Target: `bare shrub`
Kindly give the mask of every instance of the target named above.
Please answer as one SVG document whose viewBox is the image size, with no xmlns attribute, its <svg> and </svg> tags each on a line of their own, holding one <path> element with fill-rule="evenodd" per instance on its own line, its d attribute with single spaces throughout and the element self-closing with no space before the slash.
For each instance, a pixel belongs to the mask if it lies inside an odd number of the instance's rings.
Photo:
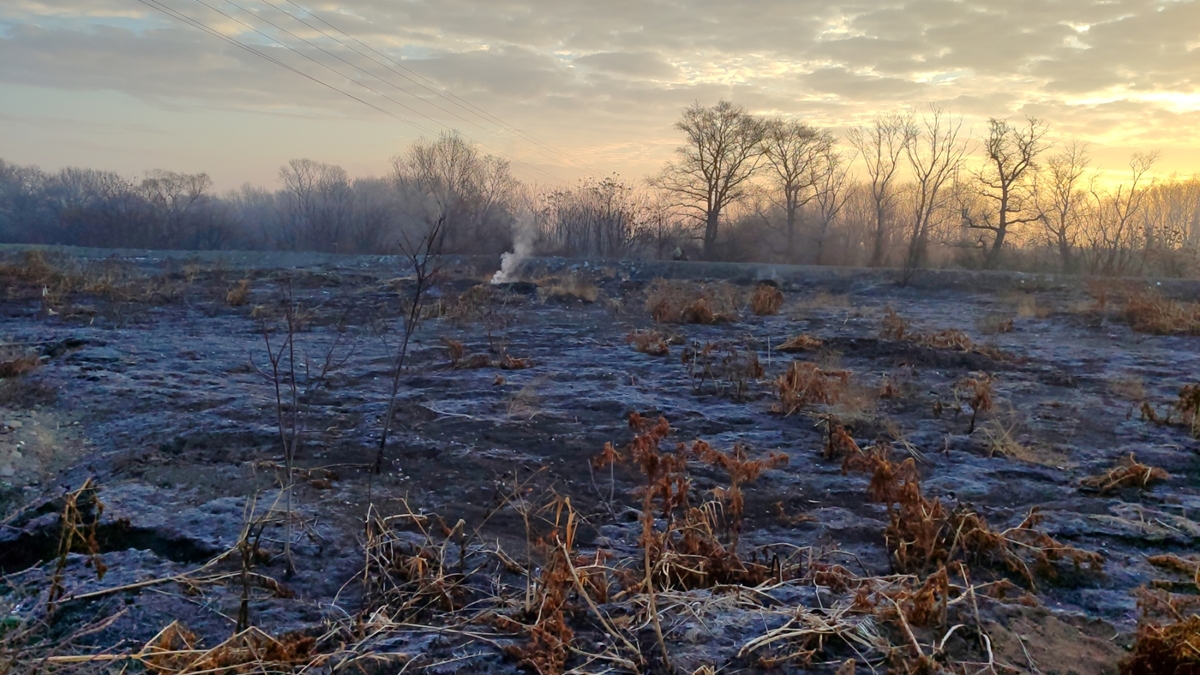
<svg viewBox="0 0 1200 675">
<path fill-rule="evenodd" d="M 708 381 L 716 385 L 718 395 L 728 391 L 735 400 L 744 399 L 748 393 L 750 384 L 765 377 L 765 372 L 758 357 L 757 351 L 747 346 L 728 343 L 694 343 L 685 348 L 681 356 L 681 362 L 688 367 L 688 371 L 696 390 L 700 391 Z"/>
</svg>

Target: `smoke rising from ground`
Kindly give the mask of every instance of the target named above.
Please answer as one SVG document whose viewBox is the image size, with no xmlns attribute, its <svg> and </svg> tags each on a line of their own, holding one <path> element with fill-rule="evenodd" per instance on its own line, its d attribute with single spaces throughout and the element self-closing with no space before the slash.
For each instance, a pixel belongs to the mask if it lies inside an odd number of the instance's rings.
<svg viewBox="0 0 1200 675">
<path fill-rule="evenodd" d="M 513 251 L 502 254 L 501 261 L 501 269 L 494 274 L 491 283 L 496 284 L 511 282 L 515 279 L 515 273 L 523 260 L 532 254 L 537 234 L 537 228 L 533 211 L 527 206 L 522 206 L 518 211 L 513 223 L 513 232 L 514 244 Z"/>
</svg>

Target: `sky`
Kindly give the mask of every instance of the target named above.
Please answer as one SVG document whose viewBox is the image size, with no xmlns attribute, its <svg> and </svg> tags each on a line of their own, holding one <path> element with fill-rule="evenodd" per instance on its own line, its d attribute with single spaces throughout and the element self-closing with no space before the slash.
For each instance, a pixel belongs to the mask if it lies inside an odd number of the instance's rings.
<svg viewBox="0 0 1200 675">
<path fill-rule="evenodd" d="M 248 183 L 275 188 L 279 166 L 298 156 L 338 164 L 355 176 L 382 175 L 413 140 L 456 128 L 488 153 L 506 157 L 523 180 L 553 185 L 616 172 L 632 181 L 658 171 L 682 139 L 672 126 L 687 105 L 729 99 L 755 113 L 792 117 L 840 133 L 879 114 L 936 104 L 963 116 L 965 127 L 982 134 L 988 118 L 1044 118 L 1053 142 L 1087 141 L 1097 164 L 1118 176 L 1134 152 L 1161 151 L 1158 174 L 1200 171 L 1200 0 L 103 0 L 4 0 L 0 5 L 0 159 L 49 169 L 80 165 L 136 175 L 158 168 L 210 174 L 221 190 Z"/>
</svg>

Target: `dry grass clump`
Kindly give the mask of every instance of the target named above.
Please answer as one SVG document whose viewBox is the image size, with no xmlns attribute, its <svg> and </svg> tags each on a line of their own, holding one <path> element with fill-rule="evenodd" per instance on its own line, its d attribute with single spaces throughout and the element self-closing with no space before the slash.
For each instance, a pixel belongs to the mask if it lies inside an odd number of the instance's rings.
<svg viewBox="0 0 1200 675">
<path fill-rule="evenodd" d="M 17 347 L 0 346 L 0 379 L 17 378 L 36 369 L 41 364 L 37 353 Z"/>
<path fill-rule="evenodd" d="M 252 281 L 249 279 L 241 279 L 237 285 L 229 290 L 226 295 L 226 301 L 229 306 L 234 307 L 238 307 L 246 305 L 250 300 L 252 293 L 250 288 Z"/>
<path fill-rule="evenodd" d="M 626 336 L 626 343 L 631 345 L 634 350 L 643 353 L 654 356 L 669 356 L 670 339 L 661 332 L 654 330 L 633 330 Z"/>
<path fill-rule="evenodd" d="M 538 297 L 544 302 L 550 300 L 562 301 L 577 300 L 590 304 L 598 300 L 600 293 L 598 288 L 592 280 L 583 276 L 574 274 L 563 278 L 556 277 L 536 281 Z"/>
<path fill-rule="evenodd" d="M 750 298 L 750 307 L 756 316 L 777 315 L 782 306 L 784 299 L 782 291 L 773 284 L 760 283 Z"/>
<path fill-rule="evenodd" d="M 884 316 L 881 323 L 880 337 L 885 340 L 900 341 L 909 336 L 910 330 L 910 323 L 889 306 L 884 309 Z"/>
<path fill-rule="evenodd" d="M 869 451 L 856 450 L 858 445 L 846 445 L 843 469 L 871 474 L 868 497 L 888 506 L 890 522 L 885 531 L 885 538 L 896 569 L 911 573 L 927 573 L 955 561 L 1014 574 L 1034 588 L 1036 578 L 1054 579 L 1059 576 L 1059 563 L 1070 562 L 1076 570 L 1084 566 L 1097 570 L 1104 559 L 1098 554 L 1062 544 L 1037 528 L 1040 517 L 1035 508 L 1019 525 L 1000 531 L 992 530 L 982 516 L 964 505 L 949 510 L 938 498 L 928 499 L 922 493 L 914 458 L 909 458 L 898 464 L 890 459 L 890 445 L 878 444 Z"/>
<path fill-rule="evenodd" d="M 1185 303 L 1167 298 L 1155 290 L 1141 289 L 1128 294 L 1124 299 L 1121 315 L 1134 331 L 1157 335 L 1200 335 L 1200 303 L 1195 302 Z"/>
<path fill-rule="evenodd" d="M 929 334 L 920 334 L 916 336 L 914 341 L 919 344 L 937 349 L 953 349 L 961 351 L 969 351 L 973 349 L 974 343 L 965 332 L 955 329 L 947 329 Z"/>
<path fill-rule="evenodd" d="M 1165 413 L 1160 413 L 1150 401 L 1145 398 L 1144 393 L 1140 403 L 1140 416 L 1143 421 L 1147 421 L 1160 426 L 1169 426 L 1173 424 L 1180 424 L 1188 429 L 1193 436 L 1200 438 L 1200 384 L 1193 384 L 1182 387 L 1175 402 L 1165 406 Z M 1174 418 L 1175 413 L 1179 413 L 1180 417 L 1177 423 Z"/>
<path fill-rule="evenodd" d="M 1133 487 L 1144 490 L 1149 489 L 1153 484 L 1168 480 L 1171 476 L 1163 469 L 1142 464 L 1136 461 L 1135 457 L 1132 453 L 1127 457 L 1123 458 L 1118 466 L 1103 474 L 1086 477 L 1081 481 L 1081 485 L 1084 489 L 1097 492 L 1101 494 L 1107 494 L 1128 487 Z"/>
<path fill-rule="evenodd" d="M 798 352 L 814 351 L 823 347 L 825 343 L 819 338 L 807 333 L 802 333 L 795 336 L 791 337 L 783 343 L 776 347 L 776 351 L 787 353 Z"/>
<path fill-rule="evenodd" d="M 977 345 L 964 331 L 957 329 L 948 329 L 932 332 L 926 332 L 913 330 L 911 323 L 899 315 L 891 308 L 887 307 L 881 322 L 880 335 L 882 340 L 903 341 L 934 349 L 944 349 L 978 353 L 999 360 L 1009 357 L 992 345 Z M 1010 321 L 992 326 L 993 332 L 1009 332 L 1012 328 Z"/>
<path fill-rule="evenodd" d="M 91 307 L 73 304 L 72 300 L 85 296 L 106 301 L 113 305 L 168 303 L 177 299 L 187 287 L 187 281 L 176 281 L 166 275 L 148 276 L 140 273 L 130 265 L 115 261 L 89 261 L 51 254 L 40 250 L 26 250 L 16 260 L 0 263 L 0 287 L 9 300 L 40 301 L 44 313 L 65 318 L 92 317 L 97 311 Z"/>
<path fill-rule="evenodd" d="M 801 361 L 793 361 L 785 372 L 776 379 L 775 385 L 779 403 L 773 407 L 774 412 L 789 415 L 814 404 L 836 404 L 844 399 L 850 388 L 850 372 L 843 370 L 823 370 L 813 363 Z"/>
<path fill-rule="evenodd" d="M 442 338 L 442 342 L 445 347 L 450 366 L 455 369 L 475 369 L 492 367 L 504 370 L 522 370 L 533 366 L 532 361 L 527 358 L 517 358 L 509 355 L 505 349 L 499 349 L 495 358 L 483 353 L 474 353 L 468 354 L 465 347 L 460 341 L 449 338 Z"/>
<path fill-rule="evenodd" d="M 710 324 L 734 322 L 738 320 L 737 304 L 733 289 L 727 284 L 701 284 L 660 279 L 652 283 L 647 292 L 646 307 L 655 321 L 662 323 Z"/>
<path fill-rule="evenodd" d="M 693 342 L 684 349 L 681 356 L 681 363 L 686 366 L 696 391 L 701 391 L 706 383 L 711 382 L 716 386 L 718 395 L 728 392 L 736 401 L 743 399 L 748 395 L 751 383 L 761 380 L 765 374 L 756 350 L 745 345 L 711 342 L 702 344 Z"/>
<path fill-rule="evenodd" d="M 985 335 L 992 335 L 1009 333 L 1014 330 L 1014 319 L 1012 315 L 1004 313 L 994 312 L 985 315 L 979 318 L 976 323 L 978 330 Z"/>
<path fill-rule="evenodd" d="M 1162 673 L 1200 673 L 1200 599 L 1196 594 L 1200 589 L 1200 562 L 1170 554 L 1149 557 L 1149 563 L 1185 575 L 1189 580 L 1182 584 L 1187 592 L 1173 593 L 1163 589 L 1142 588 L 1137 591 L 1139 616 L 1135 642 L 1131 654 L 1120 662 L 1120 674 L 1125 675 L 1158 675 Z M 1172 581 L 1164 585 L 1175 586 Z"/>
</svg>

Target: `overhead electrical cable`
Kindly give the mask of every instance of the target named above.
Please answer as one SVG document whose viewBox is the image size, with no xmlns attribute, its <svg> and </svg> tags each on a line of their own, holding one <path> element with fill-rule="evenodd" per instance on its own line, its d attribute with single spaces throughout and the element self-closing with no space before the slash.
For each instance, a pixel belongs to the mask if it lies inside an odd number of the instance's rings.
<svg viewBox="0 0 1200 675">
<path fill-rule="evenodd" d="M 389 56 L 372 47 L 353 35 L 326 20 L 311 10 L 292 0 L 284 0 L 289 4 L 304 12 L 317 21 L 380 57 L 400 70 L 389 67 L 349 46 L 299 18 L 289 14 L 298 21 L 360 54 L 431 93 L 483 120 L 495 124 L 501 129 L 516 135 L 534 145 L 554 154 L 563 160 L 597 174 L 602 173 L 589 164 L 581 162 L 568 153 L 549 145 L 489 112 L 441 86 Z M 274 7 L 270 0 L 262 0 Z"/>
<path fill-rule="evenodd" d="M 518 137 L 509 140 L 552 161 L 566 163 L 585 170 L 595 172 L 595 168 L 581 162 L 566 152 L 551 147 L 498 120 L 493 121 L 448 97 L 445 93 L 437 91 L 384 62 L 364 52 L 304 19 L 284 10 L 269 0 L 260 0 L 265 4 L 294 20 L 319 33 L 328 39 L 451 104 L 461 109 L 466 113 L 486 122 L 497 126 L 502 133 L 514 134 Z M 417 94 L 383 77 L 340 59 L 359 70 L 420 101 L 454 118 L 490 133 L 495 133 L 494 130 Z M 288 0 L 289 4 L 296 6 L 317 20 L 332 28 L 329 24 L 308 10 Z M 362 41 L 343 33 L 346 37 L 366 46 Z"/>
<path fill-rule="evenodd" d="M 315 58 L 256 28 L 252 25 L 227 13 L 203 0 L 194 1 L 225 17 L 242 25 L 257 34 L 333 73 L 354 83 L 363 88 L 428 121 L 451 130 L 449 126 L 379 91 L 373 87 L 345 74 Z M 362 72 L 366 72 L 356 65 L 263 17 L 244 8 L 231 0 L 223 0 L 228 4 L 247 14 L 252 16 L 280 31 Z M 508 158 L 511 163 L 525 167 L 529 171 L 543 175 L 553 182 L 562 183 L 560 178 L 524 161 Z M 465 134 L 461 134 L 465 138 L 502 156 L 500 151 Z M 428 133 L 434 133 L 423 127 L 420 127 Z"/>
<path fill-rule="evenodd" d="M 168 6 L 159 0 L 138 0 L 142 4 L 203 31 L 226 42 L 309 80 L 425 133 L 431 135 L 438 135 L 435 131 L 415 121 L 314 76 L 254 47 L 232 37 L 194 17 Z M 429 121 L 445 126 L 420 112 L 350 77 L 240 20 L 202 0 L 195 1 L 232 21 L 239 23 L 255 33 L 337 75 L 353 82 L 373 93 Z M 552 182 L 562 184 L 561 179 L 537 167 L 508 157 L 513 164 L 523 166 L 529 171 L 545 176 Z"/>
<path fill-rule="evenodd" d="M 434 132 L 410 120 L 385 109 L 308 74 L 292 66 L 224 34 L 202 22 L 169 7 L 156 0 L 137 0 L 143 4 L 171 17 L 193 26 L 228 43 L 251 53 L 294 73 L 356 101 L 370 107 L 375 110 L 430 134 Z"/>
</svg>

